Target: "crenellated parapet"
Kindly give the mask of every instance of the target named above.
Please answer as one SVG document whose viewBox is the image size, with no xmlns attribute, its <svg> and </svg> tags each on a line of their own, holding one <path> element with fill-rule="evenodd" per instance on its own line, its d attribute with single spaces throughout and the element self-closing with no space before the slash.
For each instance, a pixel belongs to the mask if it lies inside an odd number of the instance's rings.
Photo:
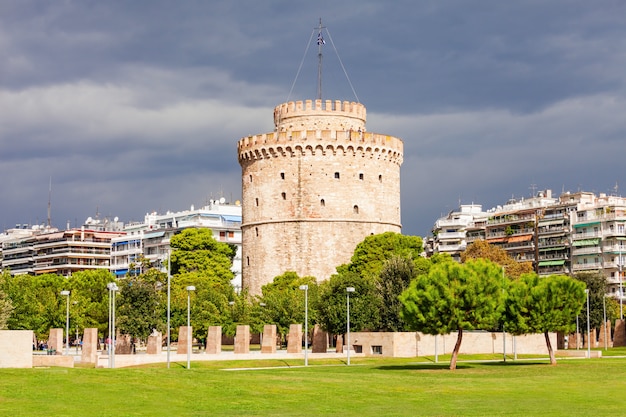
<svg viewBox="0 0 626 417">
<path fill-rule="evenodd" d="M 287 102 L 275 107 L 274 112 L 274 123 L 277 131 L 302 130 L 323 130 L 328 129 L 365 131 L 366 115 L 366 108 L 362 103 L 336 100 L 318 100 L 295 101 Z"/>
<path fill-rule="evenodd" d="M 386 160 L 401 166 L 403 159 L 403 142 L 399 139 L 391 136 L 369 132 L 324 130 L 316 131 L 300 131 L 276 132 L 250 136 L 242 138 L 238 144 L 238 153 L 240 163 L 247 160 L 255 160 L 280 157 L 289 157 L 306 154 L 323 156 L 328 155 L 346 154 Z"/>
</svg>

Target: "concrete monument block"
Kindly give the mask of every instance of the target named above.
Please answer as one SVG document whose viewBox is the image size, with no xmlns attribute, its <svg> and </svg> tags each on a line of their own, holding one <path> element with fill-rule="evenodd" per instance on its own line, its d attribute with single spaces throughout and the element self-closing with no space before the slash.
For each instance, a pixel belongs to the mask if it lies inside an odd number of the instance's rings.
<svg viewBox="0 0 626 417">
<path fill-rule="evenodd" d="M 217 354 L 221 353 L 222 346 L 222 330 L 221 326 L 209 326 L 207 339 L 206 354 Z"/>
<path fill-rule="evenodd" d="M 64 329 L 60 328 L 51 328 L 49 334 L 48 343 L 48 347 L 49 351 L 54 351 L 59 355 L 63 353 L 64 338 L 63 335 Z"/>
<path fill-rule="evenodd" d="M 291 324 L 288 336 L 287 353 L 302 353 L 302 324 Z"/>
<path fill-rule="evenodd" d="M 261 349 L 261 353 L 276 353 L 276 340 L 277 334 L 276 325 L 269 324 L 264 325 L 262 342 Z"/>
<path fill-rule="evenodd" d="M 621 347 L 626 346 L 626 331 L 625 322 L 622 318 L 621 320 L 616 320 L 615 325 L 613 344 L 614 347 Z"/>
<path fill-rule="evenodd" d="M 328 333 L 322 330 L 320 326 L 316 324 L 314 328 L 313 334 L 312 349 L 312 353 L 326 353 L 328 346 Z"/>
<path fill-rule="evenodd" d="M 604 348 L 606 342 L 606 347 L 612 347 L 611 332 L 611 324 L 610 320 L 605 321 L 607 322 L 601 325 L 600 330 L 598 342 L 598 347 Z"/>
<path fill-rule="evenodd" d="M 191 344 L 192 346 L 192 326 L 181 326 L 179 329 L 179 333 L 177 349 L 177 354 L 181 354 L 194 353 L 188 349 Z"/>
<path fill-rule="evenodd" d="M 148 338 L 146 350 L 146 354 L 159 354 L 162 352 L 162 348 L 163 340 L 162 333 L 155 330 Z"/>
<path fill-rule="evenodd" d="M 336 348 L 336 353 L 342 353 L 343 351 L 343 336 L 341 335 L 337 335 L 336 338 L 336 344 L 335 342 Z"/>
<path fill-rule="evenodd" d="M 249 325 L 238 325 L 236 331 L 234 350 L 234 353 L 238 354 L 242 354 L 249 353 L 250 341 L 250 330 Z"/>
<path fill-rule="evenodd" d="M 33 330 L 0 330 L 0 368 L 32 368 L 33 364 Z"/>
<path fill-rule="evenodd" d="M 132 343 L 130 335 L 119 335 L 119 333 L 115 341 L 115 354 L 129 354 L 133 353 L 132 350 Z"/>
<path fill-rule="evenodd" d="M 97 360 L 98 334 L 98 328 L 84 328 L 82 351 L 81 356 L 81 362 L 83 363 L 96 364 Z"/>
</svg>

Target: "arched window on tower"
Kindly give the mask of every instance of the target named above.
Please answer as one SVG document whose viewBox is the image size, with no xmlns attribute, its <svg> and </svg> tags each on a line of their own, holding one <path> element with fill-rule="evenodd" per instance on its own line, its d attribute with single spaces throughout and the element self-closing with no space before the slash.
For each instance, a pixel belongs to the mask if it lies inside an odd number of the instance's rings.
<svg viewBox="0 0 626 417">
<path fill-rule="evenodd" d="M 286 173 L 282 172 L 280 174 L 281 179 L 284 180 L 285 178 L 285 174 Z"/>
<path fill-rule="evenodd" d="M 281 194 L 282 199 L 285 200 L 286 200 L 286 194 L 287 193 L 283 192 Z"/>
<path fill-rule="evenodd" d="M 335 172 L 334 177 L 336 179 L 340 179 L 340 174 L 339 172 Z"/>
<path fill-rule="evenodd" d="M 363 180 L 364 179 L 364 175 L 363 173 L 359 173 L 359 180 Z"/>
<path fill-rule="evenodd" d="M 325 200 L 323 199 L 321 199 L 320 202 L 321 207 L 325 207 Z"/>
<path fill-rule="evenodd" d="M 355 214 L 359 214 L 359 210 L 358 205 L 354 205 L 353 208 L 353 213 Z"/>
<path fill-rule="evenodd" d="M 380 183 L 382 183 L 382 173 L 381 175 L 380 173 L 378 178 Z"/>
</svg>

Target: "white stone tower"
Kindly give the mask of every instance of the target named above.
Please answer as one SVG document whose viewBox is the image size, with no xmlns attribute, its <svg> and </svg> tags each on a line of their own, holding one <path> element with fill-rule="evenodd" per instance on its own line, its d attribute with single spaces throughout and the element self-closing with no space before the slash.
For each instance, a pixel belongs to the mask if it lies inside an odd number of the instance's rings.
<svg viewBox="0 0 626 417">
<path fill-rule="evenodd" d="M 338 266 L 349 262 L 355 248 L 366 236 L 390 231 L 401 232 L 400 197 L 400 168 L 403 158 L 403 144 L 401 140 L 391 136 L 366 132 L 366 109 L 361 103 L 319 100 L 282 103 L 274 109 L 275 132 L 245 137 L 238 142 L 238 156 L 242 171 L 242 284 L 252 295 L 261 294 L 261 287 L 286 271 L 295 271 L 301 276 L 313 276 L 319 281 L 328 279 Z"/>
</svg>

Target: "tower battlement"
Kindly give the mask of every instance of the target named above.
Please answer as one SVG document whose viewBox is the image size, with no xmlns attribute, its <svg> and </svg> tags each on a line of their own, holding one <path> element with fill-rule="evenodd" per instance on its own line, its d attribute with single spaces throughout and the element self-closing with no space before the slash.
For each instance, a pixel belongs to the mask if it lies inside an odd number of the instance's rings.
<svg viewBox="0 0 626 417">
<path fill-rule="evenodd" d="M 276 131 L 329 129 L 365 131 L 366 115 L 366 109 L 363 104 L 354 102 L 335 100 L 318 100 L 294 101 L 287 102 L 275 107 L 274 112 L 274 122 Z"/>
<path fill-rule="evenodd" d="M 244 137 L 238 142 L 238 155 L 240 161 L 267 158 L 281 157 L 298 153 L 324 156 L 325 153 L 335 154 L 339 152 L 372 157 L 377 153 L 379 158 L 385 159 L 401 165 L 403 158 L 403 141 L 391 136 L 369 132 L 325 130 L 304 131 L 293 131 L 275 132 Z"/>
</svg>

